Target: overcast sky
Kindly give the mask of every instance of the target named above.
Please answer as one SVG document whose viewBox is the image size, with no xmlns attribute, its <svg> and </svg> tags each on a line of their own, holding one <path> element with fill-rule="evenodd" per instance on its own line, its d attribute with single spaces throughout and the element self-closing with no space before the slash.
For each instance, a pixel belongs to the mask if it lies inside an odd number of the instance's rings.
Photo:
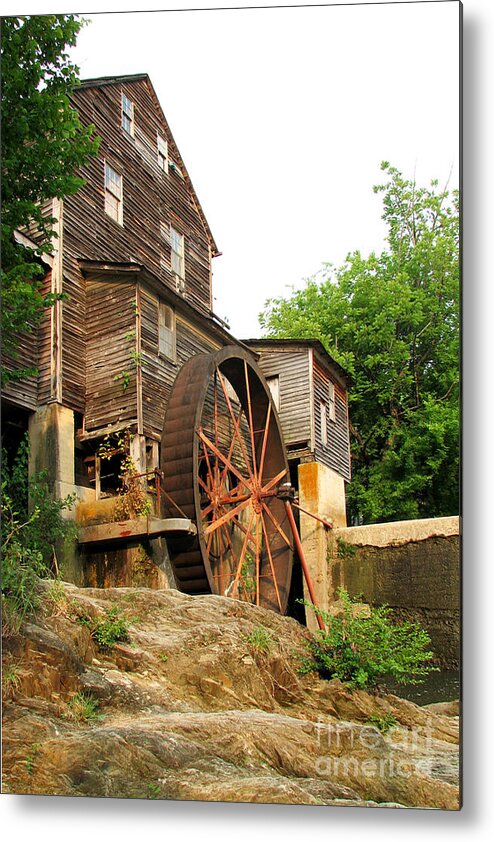
<svg viewBox="0 0 494 842">
<path fill-rule="evenodd" d="M 371 186 L 380 180 L 380 161 L 385 159 L 424 184 L 434 177 L 458 185 L 458 2 L 430 2 L 342 6 L 89 15 L 91 21 L 79 36 L 75 57 L 82 78 L 143 72 L 149 73 L 222 255 L 213 261 L 214 309 L 239 339 L 260 334 L 257 318 L 267 297 L 285 295 L 319 270 L 323 262 L 341 263 L 349 251 L 358 248 L 365 254 L 384 245 L 380 203 Z"/>
<path fill-rule="evenodd" d="M 241 339 L 260 334 L 257 318 L 267 297 L 285 295 L 319 270 L 323 262 L 341 264 L 350 250 L 359 249 L 364 255 L 383 246 L 380 198 L 373 194 L 372 185 L 381 180 L 380 162 L 385 159 L 426 185 L 433 178 L 458 186 L 459 31 L 458 2 L 432 2 L 166 12 L 123 13 L 139 4 L 121 1 L 103 6 L 122 13 L 84 14 L 91 21 L 80 34 L 74 56 L 82 78 L 148 72 L 222 255 L 213 261 L 214 312 L 229 322 L 233 334 Z"/>
</svg>

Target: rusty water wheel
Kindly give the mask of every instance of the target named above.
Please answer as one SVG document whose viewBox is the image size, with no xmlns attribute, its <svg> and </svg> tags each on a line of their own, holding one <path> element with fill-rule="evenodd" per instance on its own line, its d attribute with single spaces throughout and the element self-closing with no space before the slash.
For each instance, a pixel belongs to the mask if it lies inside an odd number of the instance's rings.
<svg viewBox="0 0 494 842">
<path fill-rule="evenodd" d="M 278 416 L 265 381 L 249 352 L 236 346 L 229 346 L 217 352 L 194 356 L 185 363 L 177 376 L 169 400 L 161 442 L 161 461 L 164 491 L 197 526 L 197 538 L 170 542 L 170 558 L 180 589 L 189 594 L 215 593 L 240 599 L 282 613 L 286 611 L 292 571 L 292 550 L 288 520 L 283 502 L 276 497 L 276 486 L 289 480 L 289 470 Z M 165 516 L 177 516 L 177 512 L 165 496 Z"/>
</svg>

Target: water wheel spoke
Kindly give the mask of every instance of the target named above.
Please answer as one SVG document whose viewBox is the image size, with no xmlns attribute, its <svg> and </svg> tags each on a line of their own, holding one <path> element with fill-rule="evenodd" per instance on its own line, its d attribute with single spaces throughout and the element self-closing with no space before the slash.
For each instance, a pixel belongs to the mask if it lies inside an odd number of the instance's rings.
<svg viewBox="0 0 494 842">
<path fill-rule="evenodd" d="M 256 457 L 256 452 L 254 434 L 252 407 L 250 391 L 250 386 L 247 362 L 244 360 L 244 369 L 246 390 L 248 409 L 248 422 L 249 426 L 252 450 L 253 470 L 254 479 L 257 480 Z"/>
<path fill-rule="evenodd" d="M 229 522 L 236 514 L 240 512 L 248 506 L 250 501 L 250 497 L 236 506 L 228 512 L 221 516 L 210 524 L 204 529 L 204 533 L 209 536 L 213 533 L 225 523 Z"/>
<path fill-rule="evenodd" d="M 228 392 L 220 371 L 217 368 L 218 375 L 224 394 L 230 415 L 234 425 L 235 432 L 237 436 L 245 463 L 245 465 L 250 477 L 253 479 L 254 475 L 247 449 L 241 429 L 240 422 L 243 411 L 241 407 L 238 420 L 235 417 Z"/>
<path fill-rule="evenodd" d="M 243 501 L 251 499 L 251 494 L 229 494 L 219 499 L 219 504 L 221 505 L 236 504 Z"/>
<path fill-rule="evenodd" d="M 267 412 L 262 445 L 260 461 L 258 474 L 260 482 L 262 482 L 266 449 L 267 445 L 270 422 L 271 414 L 271 402 L 269 402 Z"/>
<path fill-rule="evenodd" d="M 267 492 L 272 488 L 286 475 L 287 471 L 286 469 L 281 470 L 276 476 L 269 480 L 262 488 L 262 492 Z"/>
<path fill-rule="evenodd" d="M 211 498 L 212 494 L 211 489 L 207 486 L 199 475 L 197 477 L 198 483 L 209 498 Z"/>
<path fill-rule="evenodd" d="M 233 561 L 233 568 L 236 570 L 238 562 L 237 557 L 230 534 L 226 525 L 223 523 L 222 528 L 224 530 L 229 547 L 230 551 L 230 561 Z M 228 577 L 233 577 L 234 574 L 232 569 L 225 572 Z M 233 583 L 230 580 L 228 587 Z"/>
<path fill-rule="evenodd" d="M 255 543 L 256 547 L 255 551 L 256 577 L 256 603 L 259 607 L 260 603 L 260 553 L 259 530 L 260 518 L 256 514 L 255 539 Z"/>
<path fill-rule="evenodd" d="M 248 538 L 251 534 L 252 523 L 255 515 L 253 509 L 250 516 L 249 522 L 243 544 L 239 561 L 237 567 L 237 569 L 233 587 L 233 591 L 238 593 L 238 583 L 240 578 L 243 578 L 242 573 L 242 567 L 244 563 L 245 556 L 247 549 Z"/>
<path fill-rule="evenodd" d="M 203 519 L 209 515 L 215 509 L 215 505 L 212 503 L 203 509 L 201 509 L 201 516 Z"/>
<path fill-rule="evenodd" d="M 287 545 L 291 550 L 292 548 L 291 543 L 286 534 L 277 520 L 272 513 L 269 508 L 263 500 L 262 502 L 262 506 L 264 510 L 273 524 L 275 528 L 281 536 Z"/>
<path fill-rule="evenodd" d="M 266 528 L 266 524 L 265 522 L 264 515 L 261 511 L 261 517 L 265 539 L 266 548 L 272 576 L 272 580 L 274 585 L 278 603 L 281 613 L 282 609 L 282 606 L 278 587 L 276 574 L 269 541 L 269 534 Z"/>
<path fill-rule="evenodd" d="M 202 442 L 203 451 L 206 464 L 207 468 L 207 477 L 210 481 L 209 487 L 212 489 L 214 486 L 214 477 L 209 457 L 205 444 Z"/>
<path fill-rule="evenodd" d="M 236 424 L 234 418 L 234 430 L 227 457 L 228 461 L 231 461 L 234 453 L 235 445 L 238 439 L 238 431 L 243 411 L 241 407 Z M 222 470 L 220 478 L 220 485 L 222 486 L 225 482 L 228 471 L 228 467 L 225 465 Z"/>
<path fill-rule="evenodd" d="M 214 444 L 205 434 L 201 427 L 198 431 L 198 435 L 202 442 L 203 446 L 207 446 L 212 453 L 219 458 L 228 469 L 232 473 L 243 483 L 249 487 L 249 484 L 247 480 L 233 464 Z"/>
<path fill-rule="evenodd" d="M 215 445 L 218 450 L 219 446 L 219 434 L 218 411 L 218 404 L 217 381 L 217 375 L 215 371 L 214 378 L 214 437 Z M 219 473 L 218 458 L 216 455 L 215 460 L 214 469 L 214 473 L 215 485 L 217 482 Z"/>
</svg>

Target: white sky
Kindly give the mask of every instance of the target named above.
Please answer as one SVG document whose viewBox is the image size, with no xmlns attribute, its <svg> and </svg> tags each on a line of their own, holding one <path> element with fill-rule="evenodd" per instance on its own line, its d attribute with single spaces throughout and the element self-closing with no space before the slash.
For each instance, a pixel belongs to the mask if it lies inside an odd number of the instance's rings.
<svg viewBox="0 0 494 842">
<path fill-rule="evenodd" d="M 372 185 L 381 180 L 380 163 L 384 158 L 425 185 L 433 178 L 458 185 L 459 91 L 458 2 L 433 2 L 184 11 L 123 13 L 139 4 L 107 1 L 102 8 L 122 13 L 84 14 L 92 22 L 80 33 L 74 55 L 81 78 L 148 72 L 222 255 L 213 261 L 214 312 L 229 322 L 232 333 L 240 339 L 261 334 L 257 318 L 267 297 L 285 295 L 319 270 L 323 262 L 341 264 L 350 250 L 359 249 L 365 255 L 384 246 L 380 198 L 373 194 Z M 49 4 L 49 11 L 75 11 L 63 4 Z M 197 8 L 215 3 L 192 2 Z"/>
<path fill-rule="evenodd" d="M 82 78 L 142 72 L 149 73 L 222 255 L 213 261 L 214 312 L 229 322 L 232 333 L 240 339 L 260 334 L 257 318 L 267 297 L 284 295 L 320 269 L 322 262 L 342 263 L 348 251 L 358 248 L 365 254 L 382 246 L 381 206 L 371 187 L 380 180 L 380 161 L 386 159 L 424 184 L 434 177 L 445 183 L 453 167 L 451 185 L 458 183 L 458 2 L 427 2 L 346 6 L 89 15 L 91 22 L 80 34 L 74 55 Z"/>
</svg>

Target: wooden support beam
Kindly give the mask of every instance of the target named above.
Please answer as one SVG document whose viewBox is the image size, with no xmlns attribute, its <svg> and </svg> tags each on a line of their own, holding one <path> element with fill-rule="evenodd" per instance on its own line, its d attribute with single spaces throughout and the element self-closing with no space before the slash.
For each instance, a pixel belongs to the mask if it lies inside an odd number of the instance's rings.
<svg viewBox="0 0 494 842">
<path fill-rule="evenodd" d="M 155 537 L 162 535 L 175 536 L 196 534 L 196 526 L 188 518 L 168 518 L 164 519 L 152 516 L 147 518 L 141 518 L 115 522 L 109 522 L 87 526 L 80 529 L 78 540 L 80 544 L 96 543 L 112 541 L 127 541 L 143 537 Z"/>
</svg>

